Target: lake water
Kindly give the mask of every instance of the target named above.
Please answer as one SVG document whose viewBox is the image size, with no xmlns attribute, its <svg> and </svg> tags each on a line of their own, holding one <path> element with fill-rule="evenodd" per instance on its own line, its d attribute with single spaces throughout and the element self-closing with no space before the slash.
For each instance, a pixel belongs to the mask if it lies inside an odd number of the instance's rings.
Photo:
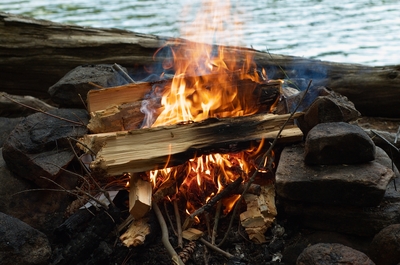
<svg viewBox="0 0 400 265">
<path fill-rule="evenodd" d="M 240 38 L 240 44 L 260 50 L 275 53 L 332 61 L 378 65 L 400 64 L 400 0 L 343 0 L 339 1 L 325 0 L 248 0 L 246 1 L 232 1 L 231 11 L 238 15 L 238 19 L 243 22 Z M 199 9 L 201 0 L 182 1 L 176 0 L 169 1 L 163 0 L 146 1 L 142 0 L 1 0 L 0 11 L 27 15 L 35 18 L 94 27 L 114 27 L 144 33 L 148 33 L 176 37 L 180 36 L 180 27 L 192 19 Z M 227 26 L 228 37 L 234 35 L 231 27 Z"/>
</svg>

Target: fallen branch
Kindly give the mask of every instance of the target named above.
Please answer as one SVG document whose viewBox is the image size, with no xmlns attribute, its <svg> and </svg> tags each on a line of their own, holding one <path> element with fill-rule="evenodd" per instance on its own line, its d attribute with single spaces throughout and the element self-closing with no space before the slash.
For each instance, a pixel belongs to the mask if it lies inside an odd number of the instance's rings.
<svg viewBox="0 0 400 265">
<path fill-rule="evenodd" d="M 164 218 L 157 204 L 153 200 L 152 206 L 159 222 L 161 228 L 162 234 L 162 241 L 164 246 L 167 250 L 171 257 L 173 262 L 178 265 L 184 265 L 183 261 L 181 259 L 174 249 L 169 241 L 168 229 Z"/>
<path fill-rule="evenodd" d="M 202 238 L 200 238 L 200 242 L 201 242 L 209 248 L 223 255 L 229 259 L 231 259 L 235 257 L 235 256 L 221 249 L 217 246 L 213 245 L 209 242 L 206 240 Z"/>
</svg>

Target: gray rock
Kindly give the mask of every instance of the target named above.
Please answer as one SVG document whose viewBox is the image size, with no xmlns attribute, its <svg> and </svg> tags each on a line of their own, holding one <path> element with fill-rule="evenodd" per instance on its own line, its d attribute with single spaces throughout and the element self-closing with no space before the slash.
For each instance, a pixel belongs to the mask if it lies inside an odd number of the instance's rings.
<svg viewBox="0 0 400 265">
<path fill-rule="evenodd" d="M 336 123 L 322 123 L 315 126 L 307 135 L 305 143 L 305 155 L 304 159 L 306 164 L 321 165 L 350 164 L 361 163 L 371 161 L 375 159 L 375 145 L 369 136 L 360 127 L 343 122 L 338 122 Z"/>
<path fill-rule="evenodd" d="M 2 147 L 4 143 L 13 129 L 14 129 L 16 125 L 20 123 L 24 118 L 21 117 L 17 118 L 12 118 L 0 117 L 0 125 L 1 123 L 0 130 L 0 147 Z"/>
<path fill-rule="evenodd" d="M 65 210 L 73 198 L 67 192 L 52 191 L 36 190 L 37 186 L 26 179 L 13 174 L 8 168 L 3 159 L 1 149 L 0 152 L 0 212 L 10 215 L 21 220 L 34 228 L 38 228 L 47 235 L 50 240 L 54 236 L 53 232 L 56 227 L 62 223 Z M 77 180 L 77 176 L 68 172 L 64 172 L 57 178 L 57 182 L 66 189 L 71 190 L 76 187 Z"/>
<path fill-rule="evenodd" d="M 370 245 L 369 255 L 373 261 L 377 264 L 394 265 L 398 264 L 400 261 L 400 224 L 393 224 L 386 227 L 376 234 L 372 241 Z"/>
<path fill-rule="evenodd" d="M 322 205 L 290 201 L 281 198 L 278 200 L 283 209 L 281 213 L 285 213 L 288 218 L 293 219 L 298 224 L 308 228 L 320 230 L 331 231 L 352 235 L 366 237 L 372 237 L 384 228 L 392 224 L 400 223 L 400 192 L 395 188 L 400 186 L 400 178 L 395 179 L 396 184 L 391 182 L 388 186 L 384 197 L 380 205 L 373 207 L 336 206 Z"/>
<path fill-rule="evenodd" d="M 112 69 L 111 65 L 85 65 L 83 66 L 79 66 L 69 72 L 55 84 L 49 88 L 49 92 L 53 101 L 63 107 L 83 107 L 82 99 L 86 101 L 88 90 L 98 89 L 89 83 L 93 83 L 103 87 L 111 87 L 126 84 L 127 82 L 123 77 Z"/>
<path fill-rule="evenodd" d="M 383 198 L 388 184 L 395 175 L 392 170 L 374 161 L 362 164 L 352 165 L 347 165 L 311 166 L 305 164 L 303 159 L 304 148 L 300 146 L 286 147 L 282 152 L 278 167 L 276 173 L 276 189 L 277 195 L 285 199 L 297 201 L 330 205 L 374 206 L 379 205 Z"/>
<path fill-rule="evenodd" d="M 56 109 L 48 112 L 54 115 L 83 124 L 79 125 L 68 121 L 46 115 L 42 113 L 37 113 L 29 116 L 13 130 L 3 147 L 3 156 L 10 170 L 18 175 L 33 181 L 38 185 L 42 187 L 48 187 L 52 183 L 43 178 L 54 180 L 71 161 L 75 157 L 67 140 L 67 137 L 77 138 L 87 133 L 88 114 L 86 110 L 80 109 Z"/>
<path fill-rule="evenodd" d="M 334 265 L 338 264 L 357 265 L 374 265 L 375 263 L 365 254 L 361 252 L 346 246 L 340 244 L 332 243 L 334 244 L 319 243 L 306 248 L 300 255 L 297 260 L 296 265 Z"/>
<path fill-rule="evenodd" d="M 21 221 L 15 218 L 0 212 L 0 259 L 2 265 L 12 265 L 16 264 L 20 265 L 47 264 L 51 254 L 51 248 L 48 239 L 44 234 Z"/>
<path fill-rule="evenodd" d="M 333 91 L 329 91 L 329 90 L 323 87 L 319 87 L 315 90 L 317 90 L 319 95 L 309 106 L 306 110 L 304 115 L 298 119 L 299 128 L 300 128 L 305 136 L 306 136 L 311 129 L 318 124 L 322 123 L 333 122 L 348 122 L 356 119 L 361 115 L 355 108 L 354 104 L 345 97 Z"/>
</svg>

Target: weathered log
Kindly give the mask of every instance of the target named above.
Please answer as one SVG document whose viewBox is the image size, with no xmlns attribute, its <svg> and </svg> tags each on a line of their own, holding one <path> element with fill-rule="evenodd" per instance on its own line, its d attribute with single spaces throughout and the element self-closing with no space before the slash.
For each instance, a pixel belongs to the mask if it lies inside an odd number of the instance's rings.
<svg viewBox="0 0 400 265">
<path fill-rule="evenodd" d="M 256 114 L 251 116 L 219 119 L 214 118 L 200 122 L 157 127 L 138 130 L 85 135 L 81 140 L 88 147 L 97 154 L 96 160 L 91 163 L 92 172 L 114 176 L 123 174 L 125 172 L 140 172 L 165 167 L 168 160 L 168 166 L 182 164 L 196 155 L 217 152 L 222 153 L 240 151 L 248 147 L 251 141 L 267 138 L 275 138 L 283 123 L 288 119 L 289 115 Z M 281 141 L 298 141 L 302 139 L 302 132 L 294 125 L 287 125 L 281 136 Z M 303 113 L 296 113 L 292 118 L 299 118 Z M 80 146 L 83 150 L 87 150 L 85 146 Z"/>
<path fill-rule="evenodd" d="M 156 50 L 170 41 L 175 48 L 179 45 L 186 47 L 188 42 L 182 39 L 169 38 L 142 34 L 116 29 L 100 29 L 61 24 L 3 13 L 0 13 L 0 35 L 4 37 L 0 38 L 0 67 L 2 71 L 1 90 L 13 94 L 29 95 L 48 98 L 47 89 L 75 67 L 86 64 L 117 63 L 128 68 L 130 74 L 139 77 L 143 77 L 144 68 L 154 65 L 153 56 Z M 245 48 L 228 47 L 225 49 L 233 53 L 238 58 L 244 59 L 244 52 L 252 52 L 257 65 L 266 69 L 269 77 L 273 79 L 286 78 L 284 77 L 314 79 L 314 85 L 325 86 L 349 98 L 363 115 L 390 117 L 400 117 L 400 111 L 398 106 L 400 95 L 400 65 L 372 67 L 363 65 L 328 62 L 297 57 L 272 54 Z M 155 59 L 160 63 L 168 54 L 161 54 Z"/>
</svg>

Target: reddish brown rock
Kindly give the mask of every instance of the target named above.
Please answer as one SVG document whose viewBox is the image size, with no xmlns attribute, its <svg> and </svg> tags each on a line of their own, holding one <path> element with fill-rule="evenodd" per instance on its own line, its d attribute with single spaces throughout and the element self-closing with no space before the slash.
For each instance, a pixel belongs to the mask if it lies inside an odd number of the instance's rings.
<svg viewBox="0 0 400 265">
<path fill-rule="evenodd" d="M 332 244 L 323 243 L 319 243 L 306 248 L 300 255 L 297 260 L 296 265 L 334 265 L 338 264 L 355 265 L 374 265 L 375 263 L 365 254 L 361 252 L 346 246 L 339 244 L 334 243 Z"/>
<path fill-rule="evenodd" d="M 369 255 L 376 264 L 395 265 L 400 263 L 400 224 L 392 224 L 383 229 L 377 234 L 375 236 L 370 244 L 370 248 Z"/>
</svg>

